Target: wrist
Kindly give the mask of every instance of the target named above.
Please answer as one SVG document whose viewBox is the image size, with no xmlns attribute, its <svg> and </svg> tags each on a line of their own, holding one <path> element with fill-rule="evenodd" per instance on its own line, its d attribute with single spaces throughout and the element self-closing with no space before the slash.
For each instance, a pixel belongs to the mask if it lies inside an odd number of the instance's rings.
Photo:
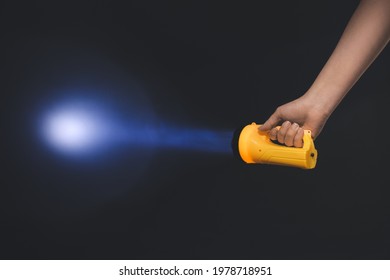
<svg viewBox="0 0 390 280">
<path fill-rule="evenodd" d="M 346 91 L 342 89 L 338 88 L 334 86 L 318 87 L 312 86 L 303 96 L 311 111 L 315 111 L 328 117 L 330 116 L 339 104 L 345 95 Z"/>
</svg>

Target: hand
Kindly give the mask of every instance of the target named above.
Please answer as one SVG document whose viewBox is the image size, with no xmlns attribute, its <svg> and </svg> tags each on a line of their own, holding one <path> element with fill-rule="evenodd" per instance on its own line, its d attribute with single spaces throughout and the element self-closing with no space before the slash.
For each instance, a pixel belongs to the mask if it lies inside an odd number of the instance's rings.
<svg viewBox="0 0 390 280">
<path fill-rule="evenodd" d="M 330 114 L 326 112 L 320 107 L 320 103 L 305 95 L 291 102 L 285 104 L 277 108 L 276 110 L 260 128 L 263 131 L 269 131 L 270 138 L 288 146 L 303 147 L 303 141 L 304 129 L 310 130 L 311 134 L 314 139 L 320 134 Z M 275 127 L 281 124 L 280 130 Z"/>
</svg>

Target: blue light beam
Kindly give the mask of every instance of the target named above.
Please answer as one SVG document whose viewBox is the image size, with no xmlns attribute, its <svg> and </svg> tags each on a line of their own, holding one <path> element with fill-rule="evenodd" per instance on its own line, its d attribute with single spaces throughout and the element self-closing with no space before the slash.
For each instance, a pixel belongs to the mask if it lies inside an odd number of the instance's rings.
<svg viewBox="0 0 390 280">
<path fill-rule="evenodd" d="M 87 155 L 108 150 L 106 149 L 124 145 L 134 148 L 140 147 L 153 148 L 165 148 L 224 154 L 231 153 L 231 146 L 232 132 L 228 131 L 219 131 L 210 129 L 190 128 L 188 127 L 184 128 L 162 123 L 153 125 L 149 123 L 144 123 L 140 120 L 118 120 L 111 116 L 107 110 L 95 104 L 86 102 L 77 102 L 60 106 L 52 110 L 45 116 L 43 124 L 43 133 L 44 137 L 50 146 L 63 153 L 70 155 Z"/>
<path fill-rule="evenodd" d="M 194 128 L 184 128 L 166 124 L 162 125 L 156 125 L 152 126 L 144 125 L 145 126 L 134 125 L 130 125 L 121 133 L 123 141 L 130 144 L 140 146 L 149 146 L 157 148 L 163 148 L 176 149 L 214 153 L 231 153 L 231 146 L 232 132 L 228 131 L 221 131 L 208 129 Z"/>
</svg>

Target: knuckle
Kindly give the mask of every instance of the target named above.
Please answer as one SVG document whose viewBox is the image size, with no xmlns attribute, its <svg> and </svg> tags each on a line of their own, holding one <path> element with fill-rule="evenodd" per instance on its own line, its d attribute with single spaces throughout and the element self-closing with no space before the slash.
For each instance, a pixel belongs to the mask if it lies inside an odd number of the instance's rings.
<svg viewBox="0 0 390 280">
<path fill-rule="evenodd" d="M 296 131 L 295 131 L 291 129 L 287 131 L 286 136 L 287 137 L 293 139 L 295 137 L 296 133 Z"/>
<path fill-rule="evenodd" d="M 288 146 L 293 146 L 294 140 L 293 142 L 293 138 L 286 137 L 285 140 L 285 145 Z"/>
<path fill-rule="evenodd" d="M 286 131 L 282 129 L 281 129 L 277 132 L 277 136 L 279 137 L 283 137 L 284 139 L 286 132 Z"/>
<path fill-rule="evenodd" d="M 284 141 L 285 137 L 279 133 L 278 134 L 277 138 L 278 142 L 279 142 L 283 144 L 285 141 L 285 139 Z"/>
<path fill-rule="evenodd" d="M 303 146 L 303 142 L 301 140 L 294 143 L 295 148 L 296 147 L 301 148 Z"/>
<path fill-rule="evenodd" d="M 301 137 L 295 137 L 294 140 L 294 146 L 297 147 L 302 147 L 303 145 L 303 141 Z"/>
</svg>

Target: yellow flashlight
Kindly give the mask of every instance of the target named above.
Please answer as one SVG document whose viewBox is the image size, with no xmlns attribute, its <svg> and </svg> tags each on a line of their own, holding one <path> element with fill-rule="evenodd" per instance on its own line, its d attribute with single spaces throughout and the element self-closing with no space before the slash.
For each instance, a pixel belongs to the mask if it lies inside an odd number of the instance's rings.
<svg viewBox="0 0 390 280">
<path fill-rule="evenodd" d="M 316 165 L 318 154 L 315 148 L 313 139 L 309 130 L 304 130 L 303 144 L 303 148 L 291 147 L 274 143 L 269 137 L 268 132 L 259 131 L 260 124 L 253 123 L 246 126 L 240 132 L 238 140 L 238 151 L 241 158 L 244 162 L 249 163 L 271 164 L 288 166 L 301 168 L 304 169 L 313 169 Z"/>
</svg>

